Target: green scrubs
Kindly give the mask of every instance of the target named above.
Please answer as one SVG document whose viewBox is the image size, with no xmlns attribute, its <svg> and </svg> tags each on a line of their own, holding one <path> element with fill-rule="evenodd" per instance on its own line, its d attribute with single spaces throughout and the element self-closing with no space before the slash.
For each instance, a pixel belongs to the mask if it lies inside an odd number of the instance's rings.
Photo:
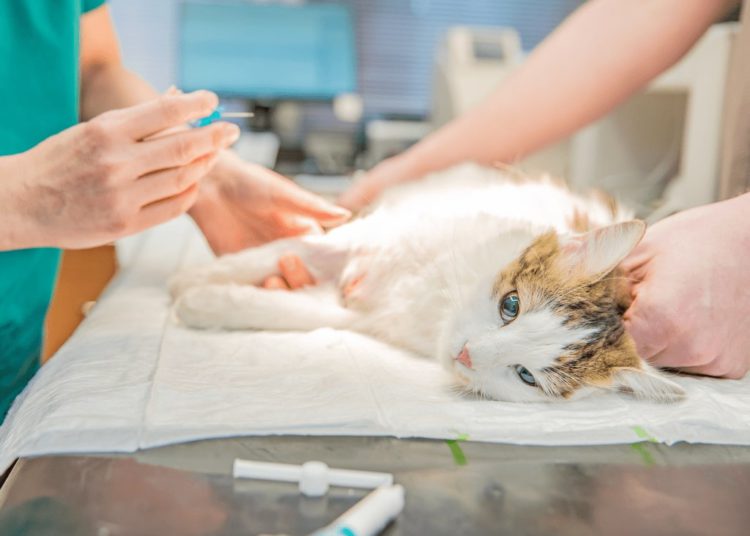
<svg viewBox="0 0 750 536">
<path fill-rule="evenodd" d="M 46 138 L 78 123 L 79 80 L 79 25 L 81 14 L 100 6 L 106 0 L 0 0 L 0 117 L 0 156 L 15 154 L 28 150 Z M 10 405 L 38 368 L 43 334 L 43 322 L 53 289 L 60 255 L 58 249 L 27 249 L 0 253 L 0 420 L 4 417 Z M 10 180 L 14 178 L 0 176 L 0 180 Z"/>
</svg>

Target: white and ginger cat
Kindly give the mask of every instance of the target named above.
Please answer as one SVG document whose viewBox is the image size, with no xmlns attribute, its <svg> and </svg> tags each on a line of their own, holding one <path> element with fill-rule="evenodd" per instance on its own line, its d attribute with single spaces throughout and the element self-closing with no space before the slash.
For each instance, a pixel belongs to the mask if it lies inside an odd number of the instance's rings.
<svg viewBox="0 0 750 536">
<path fill-rule="evenodd" d="M 646 224 L 630 219 L 614 203 L 601 197 L 581 198 L 550 179 L 520 180 L 505 172 L 466 164 L 385 193 L 367 215 L 322 235 L 281 240 L 220 258 L 208 266 L 183 270 L 170 280 L 178 317 L 185 325 L 197 328 L 301 330 L 330 327 L 357 331 L 428 357 L 437 357 L 466 390 L 495 399 L 514 401 L 548 401 L 575 398 L 597 391 L 621 391 L 639 398 L 667 402 L 684 398 L 684 390 L 640 359 L 621 318 L 630 301 L 629 291 L 616 266 L 640 241 Z M 287 253 L 299 256 L 320 285 L 296 291 L 269 290 L 256 286 L 278 271 L 278 261 Z"/>
</svg>

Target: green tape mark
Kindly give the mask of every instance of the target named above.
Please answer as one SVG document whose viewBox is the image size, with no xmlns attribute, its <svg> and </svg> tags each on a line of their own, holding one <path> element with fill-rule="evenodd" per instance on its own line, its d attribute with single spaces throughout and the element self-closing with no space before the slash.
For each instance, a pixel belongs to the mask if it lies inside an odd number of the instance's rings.
<svg viewBox="0 0 750 536">
<path fill-rule="evenodd" d="M 654 458 L 647 448 L 643 443 L 634 443 L 630 445 L 631 449 L 635 451 L 641 458 L 645 466 L 651 466 L 655 464 Z"/>
<path fill-rule="evenodd" d="M 639 426 L 635 426 L 632 428 L 638 438 L 654 443 L 658 443 L 658 440 L 649 434 L 643 427 Z"/>
<path fill-rule="evenodd" d="M 445 441 L 451 451 L 454 461 L 458 466 L 462 466 L 467 465 L 468 462 L 465 454 L 459 444 L 459 442 L 469 440 L 469 435 L 465 433 L 461 433 L 463 434 L 458 434 L 456 440 L 447 440 Z"/>
<path fill-rule="evenodd" d="M 467 461 L 466 457 L 457 440 L 445 440 L 446 443 L 451 451 L 454 461 L 458 466 L 462 466 L 467 465 Z"/>
</svg>

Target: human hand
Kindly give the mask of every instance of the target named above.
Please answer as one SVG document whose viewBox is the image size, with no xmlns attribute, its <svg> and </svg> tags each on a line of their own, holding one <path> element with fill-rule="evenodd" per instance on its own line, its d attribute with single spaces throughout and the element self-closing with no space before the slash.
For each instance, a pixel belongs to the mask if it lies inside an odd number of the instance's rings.
<svg viewBox="0 0 750 536">
<path fill-rule="evenodd" d="M 356 179 L 354 183 L 341 195 L 337 201 L 340 205 L 354 211 L 359 210 L 375 200 L 383 191 L 398 184 L 419 178 L 424 173 L 418 170 L 406 153 L 382 161 L 366 173 Z"/>
<path fill-rule="evenodd" d="M 247 163 L 226 152 L 208 178 L 202 183 L 198 200 L 190 210 L 190 214 L 201 229 L 213 250 L 218 254 L 230 253 L 277 239 L 313 232 L 321 232 L 321 226 L 328 227 L 342 223 L 351 217 L 349 211 L 331 204 L 319 197 L 301 188 L 288 179 L 259 165 Z"/>
<path fill-rule="evenodd" d="M 315 285 L 316 281 L 311 274 L 300 257 L 293 254 L 287 254 L 281 256 L 278 262 L 278 274 L 266 278 L 262 285 L 265 288 L 271 290 L 295 290 L 306 286 Z"/>
<path fill-rule="evenodd" d="M 240 134 L 237 125 L 216 123 L 203 128 L 165 131 L 207 115 L 218 105 L 217 97 L 210 92 L 200 91 L 184 95 L 170 95 L 133 107 L 107 112 L 85 123 L 79 124 L 51 137 L 24 153 L 6 157 L 0 165 L 3 179 L 0 183 L 0 209 L 13 236 L 0 236 L 0 249 L 43 246 L 83 248 L 102 244 L 168 220 L 187 210 L 194 203 L 197 193 L 197 181 L 211 168 L 220 150 L 232 144 Z"/>
<path fill-rule="evenodd" d="M 750 208 L 750 194 L 734 199 L 685 211 L 659 222 L 648 230 L 643 240 L 622 264 L 632 283 L 633 303 L 625 314 L 626 327 L 634 338 L 640 355 L 658 366 L 677 368 L 692 373 L 731 378 L 742 378 L 750 368 L 750 290 L 748 284 L 748 266 L 750 262 L 750 225 L 747 215 Z"/>
</svg>

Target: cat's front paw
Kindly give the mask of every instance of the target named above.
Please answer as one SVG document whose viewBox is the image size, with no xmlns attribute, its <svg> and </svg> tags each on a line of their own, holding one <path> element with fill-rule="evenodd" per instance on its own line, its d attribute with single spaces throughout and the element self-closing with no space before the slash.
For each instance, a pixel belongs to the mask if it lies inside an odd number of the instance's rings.
<svg viewBox="0 0 750 536">
<path fill-rule="evenodd" d="M 187 327 L 199 329 L 214 329 L 223 327 L 223 314 L 227 309 L 227 303 L 223 298 L 223 294 L 214 286 L 193 286 L 184 289 L 175 298 L 175 305 L 174 309 L 177 319 Z"/>
<path fill-rule="evenodd" d="M 173 300 L 176 300 L 189 289 L 206 285 L 214 281 L 213 272 L 209 267 L 203 266 L 183 269 L 172 275 L 169 279 L 167 283 L 170 294 Z"/>
</svg>

